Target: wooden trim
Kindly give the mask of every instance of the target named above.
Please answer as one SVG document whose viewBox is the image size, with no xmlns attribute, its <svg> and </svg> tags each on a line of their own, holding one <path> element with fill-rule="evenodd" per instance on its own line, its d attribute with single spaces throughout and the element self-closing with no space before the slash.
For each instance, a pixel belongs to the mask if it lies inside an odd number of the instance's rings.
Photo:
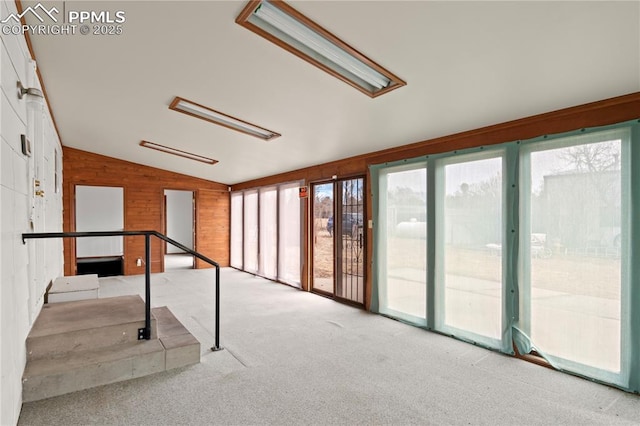
<svg viewBox="0 0 640 426">
<path fill-rule="evenodd" d="M 371 196 L 372 192 L 372 187 L 370 170 L 367 167 L 365 178 L 364 199 L 365 197 L 365 214 L 363 218 L 363 233 L 365 236 L 366 258 L 366 264 L 364 264 L 365 274 L 364 286 L 365 290 L 364 297 L 364 302 L 365 310 L 370 311 L 371 309 L 371 298 L 369 295 L 373 295 L 373 289 L 372 285 L 373 281 L 373 248 L 374 244 L 373 235 L 373 228 L 369 228 L 369 218 L 373 219 L 373 201 Z"/>
<path fill-rule="evenodd" d="M 640 91 L 630 94 L 515 120 L 472 130 L 355 156 L 343 159 L 239 183 L 232 186 L 233 191 L 277 183 L 300 180 L 314 181 L 327 179 L 336 174 L 339 178 L 365 173 L 370 165 L 469 148 L 486 146 L 586 128 L 607 125 L 640 118 Z"/>
<path fill-rule="evenodd" d="M 213 109 L 184 98 L 176 96 L 169 106 L 169 109 L 218 125 L 225 127 L 229 129 L 243 133 L 263 140 L 270 141 L 282 135 L 281 134 L 238 118 L 232 116 Z M 263 137 L 242 129 L 228 125 L 226 123 L 206 118 L 201 116 L 179 108 L 178 105 L 181 101 L 189 103 L 206 110 L 211 111 L 211 112 L 231 119 L 262 130 L 272 135 L 267 137 Z"/>
<path fill-rule="evenodd" d="M 551 369 L 555 369 L 549 362 L 539 355 L 538 351 L 533 351 L 529 353 L 525 354 L 521 354 L 518 350 L 514 341 L 512 345 L 514 353 L 514 357 L 530 362 L 537 365 L 545 367 Z"/>
<path fill-rule="evenodd" d="M 314 31 L 358 60 L 388 78 L 390 82 L 388 86 L 378 90 L 370 91 L 303 52 L 288 44 L 284 41 L 253 24 L 249 20 L 252 13 L 262 2 L 262 0 L 251 0 L 245 7 L 236 19 L 236 23 L 257 34 L 298 57 L 346 83 L 372 98 L 376 97 L 398 88 L 406 85 L 407 83 L 354 48 L 342 40 L 283 1 L 281 0 L 271 0 L 270 4 Z"/>
<path fill-rule="evenodd" d="M 237 17 L 235 21 L 238 25 L 244 26 L 245 22 L 249 19 L 250 16 L 260 3 L 262 3 L 262 0 L 250 0 L 245 6 L 241 12 Z"/>
<path fill-rule="evenodd" d="M 75 214 L 75 184 L 65 182 L 63 185 L 63 232 L 75 232 L 75 225 L 76 221 Z M 63 241 L 64 265 L 64 276 L 77 275 L 76 258 L 76 238 L 64 238 Z"/>
<path fill-rule="evenodd" d="M 196 191 L 191 191 L 192 196 L 191 200 L 192 206 L 191 205 L 192 218 L 192 246 L 195 251 L 197 251 L 197 231 L 199 223 L 198 216 L 198 204 L 197 200 Z M 192 255 L 192 269 L 196 269 L 196 257 Z M 230 241 L 230 228 L 229 230 L 229 243 Z M 164 258 L 163 260 L 163 271 L 164 269 Z M 166 208 L 164 213 L 166 215 Z M 229 249 L 230 252 L 230 246 Z"/>
<path fill-rule="evenodd" d="M 166 236 L 168 236 L 167 231 L 167 200 L 166 189 L 163 192 L 163 207 L 161 215 L 162 219 L 162 233 Z M 162 239 L 163 253 L 163 257 L 168 254 L 168 243 Z M 164 265 L 164 261 L 163 263 L 162 271 L 165 271 Z"/>
<path fill-rule="evenodd" d="M 300 260 L 301 264 L 300 271 L 300 286 L 303 291 L 310 291 L 311 287 L 310 282 L 310 260 L 309 251 L 307 248 L 307 241 L 311 238 L 309 232 L 309 215 L 311 211 L 311 204 L 310 195 L 305 198 L 301 199 L 301 203 L 300 205 L 302 217 L 301 216 L 300 245 Z M 300 186 L 311 186 L 309 182 L 298 180 Z"/>
<path fill-rule="evenodd" d="M 377 164 L 425 155 L 447 152 L 462 149 L 493 145 L 520 140 L 530 139 L 541 136 L 566 132 L 586 128 L 613 124 L 633 119 L 640 118 L 640 91 L 631 94 L 532 116 L 451 135 L 432 139 L 394 148 L 384 150 L 365 155 L 368 164 Z"/>
<path fill-rule="evenodd" d="M 151 149 L 161 152 L 177 156 L 188 159 L 201 162 L 212 165 L 214 165 L 219 162 L 214 159 L 200 155 L 174 148 L 148 141 L 144 140 L 139 143 L 139 146 Z"/>
</svg>

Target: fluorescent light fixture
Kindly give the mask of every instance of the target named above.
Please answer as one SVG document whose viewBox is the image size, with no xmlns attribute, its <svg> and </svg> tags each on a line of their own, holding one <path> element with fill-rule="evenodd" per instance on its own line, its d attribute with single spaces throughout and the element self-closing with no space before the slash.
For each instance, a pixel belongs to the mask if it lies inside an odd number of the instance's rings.
<svg viewBox="0 0 640 426">
<path fill-rule="evenodd" d="M 277 137 L 281 136 L 280 134 L 258 126 L 198 104 L 180 97 L 175 97 L 169 107 L 170 109 L 226 127 L 247 134 L 266 140 L 270 140 Z"/>
<path fill-rule="evenodd" d="M 375 97 L 407 84 L 404 81 L 365 56 L 284 2 L 277 0 L 251 0 L 236 20 L 237 23 L 254 32 L 349 84 L 372 97 Z"/>
<path fill-rule="evenodd" d="M 166 153 L 197 161 L 212 165 L 218 163 L 218 161 L 210 158 L 169 147 L 155 143 L 142 140 L 140 143 L 140 146 L 160 151 Z"/>
</svg>

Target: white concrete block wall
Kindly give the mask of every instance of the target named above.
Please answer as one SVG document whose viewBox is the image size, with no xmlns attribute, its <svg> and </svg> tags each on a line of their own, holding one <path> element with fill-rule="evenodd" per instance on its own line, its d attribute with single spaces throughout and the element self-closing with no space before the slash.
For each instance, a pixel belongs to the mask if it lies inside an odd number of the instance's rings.
<svg viewBox="0 0 640 426">
<path fill-rule="evenodd" d="M 56 162 L 60 183 L 62 178 L 61 146 L 46 106 L 39 109 L 32 104 L 28 108 L 26 99 L 18 99 L 16 85 L 17 81 L 21 81 L 25 87 L 39 87 L 24 36 L 1 34 L 0 50 L 0 290 L 0 425 L 9 425 L 17 423 L 22 401 L 22 385 L 21 380 L 26 360 L 25 339 L 42 306 L 44 293 L 48 284 L 63 273 L 63 248 L 61 240 L 33 240 L 23 245 L 20 234 L 27 232 L 58 232 L 62 230 L 62 195 L 61 184 L 56 192 L 55 178 Z M 15 2 L 3 0 L 0 4 L 0 20 L 16 10 Z M 32 142 L 32 157 L 23 156 L 20 134 L 26 134 Z M 44 190 L 44 197 L 35 196 L 34 179 L 41 181 L 40 189 Z"/>
</svg>

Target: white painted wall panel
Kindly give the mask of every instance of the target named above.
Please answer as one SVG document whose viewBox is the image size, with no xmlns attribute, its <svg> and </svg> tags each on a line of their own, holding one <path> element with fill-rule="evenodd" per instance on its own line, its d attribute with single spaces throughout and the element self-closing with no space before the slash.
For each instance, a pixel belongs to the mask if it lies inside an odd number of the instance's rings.
<svg viewBox="0 0 640 426">
<path fill-rule="evenodd" d="M 5 339 L 1 330 L 4 330 L 6 325 L 2 314 L 3 306 L 3 293 L 1 289 L 6 280 L 4 274 L 6 270 L 3 266 L 3 259 L 7 252 L 4 247 L 4 233 L 1 231 L 5 228 L 2 225 L 4 216 L 3 211 L 4 202 L 2 182 L 6 180 L 12 179 L 12 176 L 8 177 L 1 172 L 0 173 L 0 346 L 4 347 L 1 341 Z M 4 163 L 6 155 L 4 150 L 8 148 L 2 139 L 0 133 L 0 166 L 4 170 L 5 165 Z M 4 386 L 0 385 L 0 424 L 4 421 L 4 415 L 2 415 L 2 410 L 6 400 L 3 396 L 4 391 Z M 5 383 L 3 363 L 4 351 L 0 348 L 0 383 Z M 2 99 L 4 98 L 0 91 L 0 121 L 2 116 Z M 4 17 L 4 5 L 0 5 L 0 17 Z M 0 75 L 2 68 L 2 60 L 0 55 Z M 0 122 L 0 129 L 2 128 Z"/>
<path fill-rule="evenodd" d="M 0 188 L 1 192 L 2 208 L 3 212 L 0 218 L 1 239 L 0 244 L 2 257 L 1 282 L 3 290 L 0 293 L 5 294 L 4 288 L 6 284 L 12 282 L 13 276 L 13 268 L 10 266 L 14 264 L 13 247 L 13 242 L 9 231 L 13 226 L 13 216 L 11 210 L 6 209 L 5 206 L 12 205 L 14 196 L 13 192 L 8 188 L 2 186 Z M 5 312 L 4 308 L 1 312 L 4 320 Z M 4 342 L 4 333 L 3 335 L 3 344 Z M 5 331 L 5 328 L 0 329 Z"/>
<path fill-rule="evenodd" d="M 11 148 L 8 143 L 3 140 L 1 144 L 1 154 L 0 163 L 1 167 L 0 174 L 0 181 L 4 184 L 6 183 L 9 187 L 13 187 L 13 152 Z M 5 126 L 1 126 L 0 128 L 5 128 Z M 1 109 L 0 112 L 1 115 Z"/>
<path fill-rule="evenodd" d="M 17 193 L 28 195 L 30 191 L 30 184 L 28 179 L 28 175 L 29 163 L 22 154 L 20 150 L 16 151 L 14 150 L 12 154 L 13 155 L 12 159 L 13 167 L 14 183 L 13 190 Z"/>
<path fill-rule="evenodd" d="M 23 245 L 21 234 L 32 231 L 32 222 L 37 231 L 57 232 L 62 231 L 62 194 L 55 192 L 54 166 L 57 151 L 60 163 L 61 145 L 52 129 L 52 122 L 47 110 L 28 110 L 26 99 L 18 100 L 16 82 L 21 80 L 26 87 L 39 87 L 27 54 L 28 50 L 23 36 L 2 35 L 0 46 L 0 173 L 0 416 L 0 424 L 17 424 L 22 400 L 22 375 L 26 360 L 25 339 L 42 306 L 44 292 L 48 283 L 63 273 L 62 240 L 33 240 Z M 20 134 L 32 133 L 32 158 L 22 155 Z M 15 2 L 0 2 L 0 19 L 15 11 Z M 34 198 L 33 178 L 38 177 L 45 192 L 44 197 Z"/>
<path fill-rule="evenodd" d="M 2 62 L 4 64 L 4 69 L 0 78 L 2 89 L 13 109 L 20 119 L 26 124 L 26 102 L 22 101 L 17 98 L 17 81 L 26 82 L 26 75 L 24 66 L 16 69 L 10 59 L 10 50 L 11 44 L 7 45 L 5 42 L 6 38 L 2 37 Z M 25 60 L 22 60 L 23 66 Z"/>
<path fill-rule="evenodd" d="M 122 231 L 124 227 L 124 195 L 123 188 L 113 187 L 83 186 L 76 186 L 76 231 L 80 232 L 99 231 Z M 85 257 L 114 256 L 123 254 L 123 237 L 92 237 L 90 238 L 78 238 L 76 245 L 76 256 L 80 258 Z"/>
<path fill-rule="evenodd" d="M 0 119 L 1 127 L 1 136 L 12 150 L 17 153 L 21 153 L 21 144 L 20 135 L 26 133 L 26 126 L 24 123 L 16 113 L 12 104 L 8 100 L 7 96 L 4 92 L 1 100 L 2 104 L 2 110 L 5 112 Z M 25 162 L 28 160 L 24 157 L 21 159 Z M 5 51 L 2 45 L 2 51 Z"/>
</svg>

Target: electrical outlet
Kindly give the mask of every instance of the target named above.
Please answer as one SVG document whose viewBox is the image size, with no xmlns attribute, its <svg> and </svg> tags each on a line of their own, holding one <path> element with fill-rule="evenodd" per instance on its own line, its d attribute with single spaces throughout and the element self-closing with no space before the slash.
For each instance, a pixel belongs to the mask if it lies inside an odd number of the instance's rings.
<svg viewBox="0 0 640 426">
<path fill-rule="evenodd" d="M 136 266 L 139 267 L 143 266 L 142 265 L 142 260 L 141 258 L 137 258 L 136 262 Z"/>
</svg>

